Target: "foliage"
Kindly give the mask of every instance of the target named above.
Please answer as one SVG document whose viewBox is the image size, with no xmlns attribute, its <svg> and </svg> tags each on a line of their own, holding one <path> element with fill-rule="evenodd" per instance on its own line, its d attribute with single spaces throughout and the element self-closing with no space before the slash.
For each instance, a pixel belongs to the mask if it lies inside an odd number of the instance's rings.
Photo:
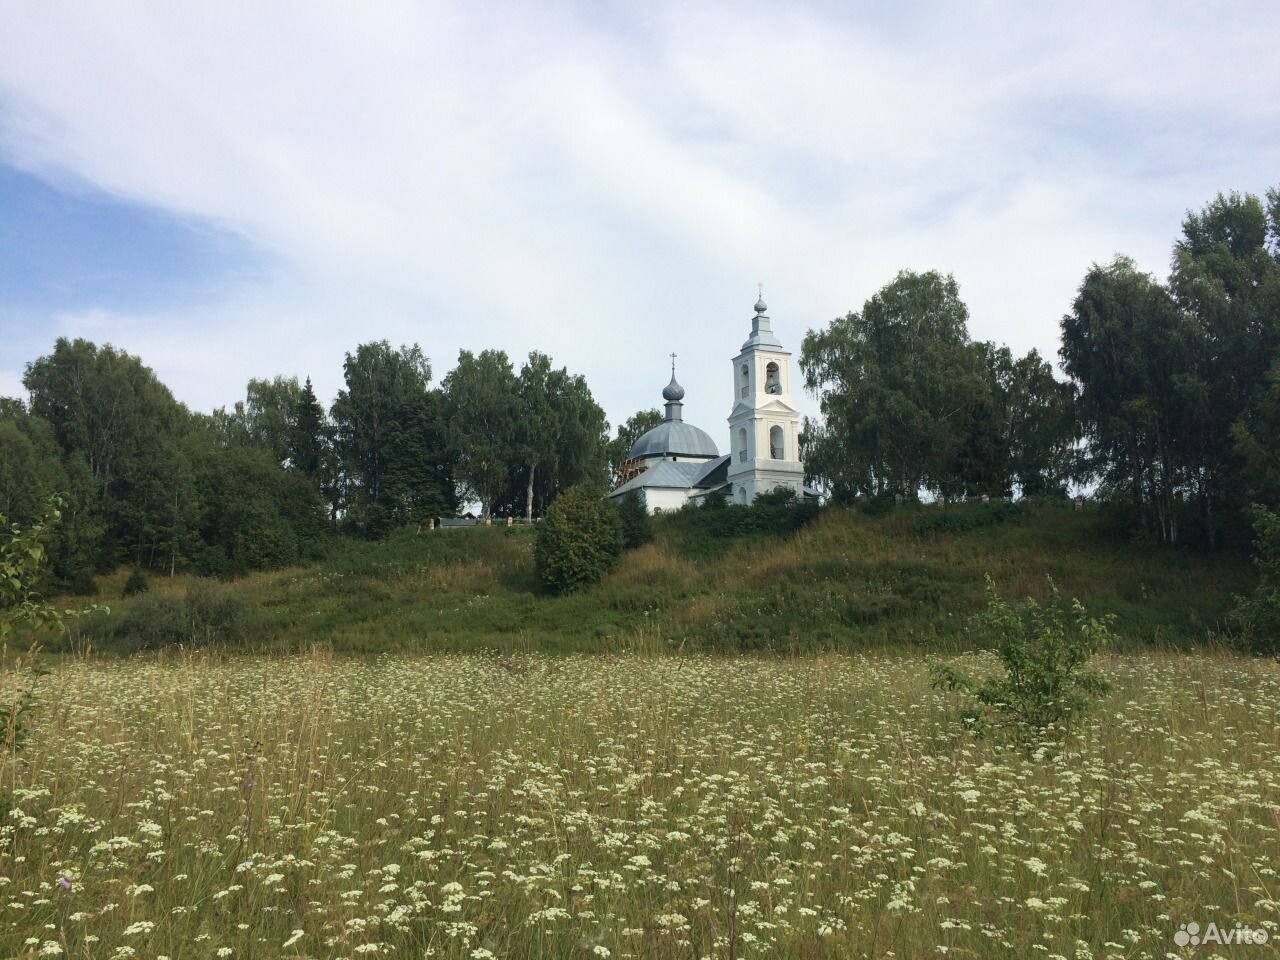
<svg viewBox="0 0 1280 960">
<path fill-rule="evenodd" d="M 761 537 L 784 537 L 796 532 L 816 518 L 820 509 L 817 501 L 796 498 L 793 491 L 760 494 L 751 505 L 727 503 L 722 497 L 701 507 L 691 504 L 672 514 L 663 515 L 663 524 L 682 552 L 691 557 L 708 558 L 722 554 L 740 540 Z"/>
<path fill-rule="evenodd" d="M 1280 364 L 1280 211 L 1272 194 L 1267 209 L 1257 197 L 1237 194 L 1220 195 L 1200 212 L 1188 214 L 1174 252 L 1174 268 L 1167 287 L 1137 270 L 1127 257 L 1090 270 L 1063 325 L 1062 359 L 1078 391 L 1080 421 L 1088 446 L 1082 465 L 1085 474 L 1129 500 L 1143 532 L 1165 543 L 1194 538 L 1210 544 L 1243 531 L 1244 508 L 1251 498 L 1268 497 L 1267 464 L 1274 459 L 1276 415 L 1270 400 L 1269 372 Z"/>
<path fill-rule="evenodd" d="M 963 425 L 981 389 L 980 374 L 968 345 L 967 312 L 952 276 L 904 271 L 865 303 L 862 310 L 832 322 L 826 330 L 811 332 L 803 340 L 800 364 L 806 387 L 818 394 L 824 423 L 805 422 L 806 462 L 811 473 L 825 478 L 840 497 L 859 492 L 913 494 L 923 486 L 935 486 L 943 478 L 961 440 Z"/>
<path fill-rule="evenodd" d="M 177 467 L 174 439 L 190 426 L 190 415 L 139 359 L 109 346 L 99 347 L 89 341 L 58 339 L 52 354 L 28 365 L 23 381 L 30 393 L 30 414 L 49 423 L 65 458 L 85 463 L 95 513 L 101 518 L 104 529 L 99 565 L 108 566 L 126 559 L 138 560 L 154 551 L 156 544 L 170 539 L 171 512 L 170 482 Z"/>
<path fill-rule="evenodd" d="M 1066 604 L 1051 581 L 1051 599 L 1043 605 L 1030 598 L 1019 607 L 1000 599 L 992 580 L 987 578 L 987 609 L 973 619 L 973 630 L 983 644 L 994 648 L 1005 675 L 978 680 L 941 662 L 930 667 L 933 687 L 965 694 L 977 703 L 965 711 L 965 723 L 978 736 L 994 731 L 1007 734 L 1020 744 L 1031 747 L 1064 734 L 1094 699 L 1108 692 L 1106 680 L 1087 666 L 1094 655 L 1114 641 L 1111 619 L 1090 617 L 1078 599 Z"/>
<path fill-rule="evenodd" d="M 606 453 L 611 487 L 619 483 L 622 467 L 628 459 L 629 452 L 639 438 L 652 429 L 664 422 L 664 414 L 656 408 L 649 408 L 635 413 L 622 424 L 618 426 L 616 436 L 607 442 Z"/>
<path fill-rule="evenodd" d="M 1258 573 L 1258 582 L 1250 598 L 1240 598 L 1232 616 L 1239 628 L 1243 645 L 1253 652 L 1267 654 L 1280 654 L 1280 512 L 1254 506 L 1255 562 Z"/>
<path fill-rule="evenodd" d="M 137 598 L 114 628 L 118 648 L 127 651 L 155 650 L 175 646 L 197 647 L 213 644 L 233 644 L 244 640 L 248 609 L 244 597 L 233 588 L 206 580 L 193 583 L 181 598 L 166 594 L 147 594 Z"/>
<path fill-rule="evenodd" d="M 477 355 L 465 350 L 460 352 L 457 365 L 444 379 L 443 388 L 447 406 L 447 422 L 451 445 L 458 453 L 456 476 L 464 497 L 480 501 L 484 515 L 491 515 L 495 503 L 502 493 L 510 472 L 517 463 L 518 395 L 516 375 L 505 351 L 486 350 Z"/>
<path fill-rule="evenodd" d="M 1021 518 L 1027 514 L 1024 506 L 1017 502 L 994 502 L 987 504 L 976 504 L 963 509 L 934 508 L 928 512 L 918 514 L 912 522 L 912 531 L 919 535 L 960 533 L 1004 523 Z"/>
<path fill-rule="evenodd" d="M 1110 490 L 1125 492 L 1137 510 L 1144 528 L 1166 543 L 1178 539 L 1177 494 L 1191 483 L 1194 455 L 1190 445 L 1206 392 L 1194 371 L 1196 348 L 1194 330 L 1167 290 L 1126 257 L 1118 257 L 1106 267 L 1093 267 L 1082 283 L 1070 314 L 1063 318 L 1062 365 L 1078 387 L 1077 409 L 1088 446 L 1083 464 L 1086 475 L 1097 478 Z"/>
<path fill-rule="evenodd" d="M 1015 490 L 1024 496 L 1064 492 L 1071 469 L 1075 426 L 1071 386 L 1055 379 L 1051 365 L 1034 350 L 1016 359 L 1008 348 L 987 342 L 971 344 L 987 384 L 970 410 L 968 426 L 947 479 L 938 488 L 946 496 L 1010 496 Z"/>
<path fill-rule="evenodd" d="M 552 593 L 567 593 L 598 582 L 616 563 L 622 551 L 622 527 L 617 511 L 602 498 L 578 488 L 573 488 L 561 494 L 552 504 L 538 530 L 534 553 L 535 569 L 542 584 Z"/>
<path fill-rule="evenodd" d="M 80 611 L 62 609 L 46 601 L 37 590 L 43 568 L 48 562 L 47 543 L 61 518 L 61 499 L 55 495 L 47 500 L 40 516 L 27 526 L 11 525 L 4 514 L 0 514 L 0 647 L 6 646 L 14 630 L 21 626 L 62 628 L 66 621 L 96 608 Z"/>
<path fill-rule="evenodd" d="M 800 363 L 807 388 L 818 394 L 823 420 L 806 420 L 802 440 L 808 474 L 829 488 L 836 502 L 849 503 L 858 495 L 915 498 L 922 489 L 949 495 L 1008 495 L 1016 486 L 1029 493 L 1063 487 L 1074 430 L 1067 388 L 1054 379 L 1051 367 L 1034 352 L 1016 360 L 1007 348 L 968 340 L 968 313 L 952 276 L 905 271 L 866 302 L 863 308 L 804 338 Z"/>
<path fill-rule="evenodd" d="M 617 500 L 617 509 L 620 522 L 623 544 L 626 549 L 633 549 L 653 540 L 653 533 L 649 514 L 642 496 L 636 491 L 632 491 Z"/>
<path fill-rule="evenodd" d="M 434 517 L 452 513 L 456 506 L 453 478 L 453 458 L 449 449 L 442 394 L 429 388 L 432 367 L 417 344 L 394 349 L 388 341 L 361 344 L 344 364 L 345 389 L 340 390 L 332 409 L 336 453 L 342 467 L 344 481 L 341 506 L 349 525 L 366 536 L 379 536 L 400 525 L 424 523 Z"/>
<path fill-rule="evenodd" d="M 1280 508 L 1280 357 L 1277 358 L 1267 376 L 1264 389 L 1258 398 L 1250 417 L 1237 422 L 1232 429 L 1236 452 L 1242 464 L 1243 470 L 1242 482 L 1248 497 L 1255 502 Z"/>
<path fill-rule="evenodd" d="M 0 512 L 0 651 L 7 653 L 10 639 L 19 625 L 30 628 L 53 627 L 61 629 L 67 621 L 87 613 L 107 610 L 101 607 L 72 610 L 62 609 L 46 601 L 36 590 L 42 567 L 49 561 L 45 544 L 61 519 L 61 500 L 54 494 L 45 503 L 39 516 L 29 526 L 10 525 L 5 515 Z M 7 702 L 0 704 L 0 752 L 7 756 L 19 747 L 24 735 L 26 720 L 34 701 L 35 684 L 41 673 L 36 660 L 40 647 L 39 642 L 32 642 L 27 651 L 11 665 L 12 680 L 7 685 Z M 9 806 L 8 793 L 0 793 L 0 811 L 7 813 Z"/>
<path fill-rule="evenodd" d="M 148 592 L 150 588 L 149 580 L 144 572 L 138 569 L 134 569 L 130 573 L 124 584 L 122 591 L 122 596 L 126 598 L 136 596 Z"/>
<path fill-rule="evenodd" d="M 192 442 L 189 447 L 192 483 L 200 498 L 188 535 L 192 542 L 179 551 L 191 555 L 193 567 L 204 576 L 226 576 L 242 574 L 249 570 L 285 566 L 316 557 L 328 533 L 319 493 L 301 473 L 281 471 L 268 450 L 255 446 L 224 449 Z"/>
<path fill-rule="evenodd" d="M 566 368 L 553 369 L 550 358 L 535 351 L 530 354 L 515 383 L 517 420 L 515 426 L 513 463 L 499 501 L 508 514 L 523 513 L 528 520 L 542 512 L 560 491 L 571 486 L 582 486 L 604 492 L 608 427 L 604 410 L 596 403 L 584 377 L 569 374 Z"/>
</svg>

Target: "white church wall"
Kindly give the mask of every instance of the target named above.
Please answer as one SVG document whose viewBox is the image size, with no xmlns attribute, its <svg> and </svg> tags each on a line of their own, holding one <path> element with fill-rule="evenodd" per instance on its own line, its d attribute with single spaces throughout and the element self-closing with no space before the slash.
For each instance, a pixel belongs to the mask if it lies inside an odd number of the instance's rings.
<svg viewBox="0 0 1280 960">
<path fill-rule="evenodd" d="M 650 515 L 659 511 L 665 513 L 680 509 L 684 506 L 688 499 L 690 491 L 682 489 L 664 488 L 645 488 L 644 493 L 646 507 Z"/>
</svg>

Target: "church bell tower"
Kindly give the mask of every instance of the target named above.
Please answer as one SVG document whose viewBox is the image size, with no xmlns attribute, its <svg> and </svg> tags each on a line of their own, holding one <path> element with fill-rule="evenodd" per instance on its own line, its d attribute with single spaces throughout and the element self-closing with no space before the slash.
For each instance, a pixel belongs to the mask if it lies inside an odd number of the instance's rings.
<svg viewBox="0 0 1280 960">
<path fill-rule="evenodd" d="M 780 487 L 793 490 L 798 498 L 803 495 L 804 469 L 799 456 L 799 416 L 793 402 L 790 361 L 791 355 L 772 332 L 766 304 L 761 296 L 755 304 L 750 335 L 733 361 L 734 405 L 728 419 L 730 430 L 730 462 L 727 474 L 733 503 L 749 504 L 760 494 L 774 491 Z"/>
</svg>

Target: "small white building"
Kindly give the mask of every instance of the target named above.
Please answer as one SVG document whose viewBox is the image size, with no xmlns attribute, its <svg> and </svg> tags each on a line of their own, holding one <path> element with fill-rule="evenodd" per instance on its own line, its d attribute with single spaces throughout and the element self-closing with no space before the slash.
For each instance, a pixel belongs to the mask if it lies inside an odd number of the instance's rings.
<svg viewBox="0 0 1280 960">
<path fill-rule="evenodd" d="M 772 332 L 765 302 L 761 299 L 756 302 L 751 334 L 733 361 L 733 403 L 729 416 L 730 452 L 723 456 L 708 433 L 682 420 L 684 389 L 676 380 L 673 364 L 671 381 L 663 391 L 666 414 L 664 422 L 640 437 L 631 448 L 621 482 L 609 495 L 614 498 L 638 491 L 650 513 L 670 511 L 720 491 L 735 503 L 750 504 L 759 494 L 785 488 L 800 496 L 816 494 L 804 486 L 804 469 L 799 457 L 799 415 L 792 401 L 790 355 Z"/>
</svg>

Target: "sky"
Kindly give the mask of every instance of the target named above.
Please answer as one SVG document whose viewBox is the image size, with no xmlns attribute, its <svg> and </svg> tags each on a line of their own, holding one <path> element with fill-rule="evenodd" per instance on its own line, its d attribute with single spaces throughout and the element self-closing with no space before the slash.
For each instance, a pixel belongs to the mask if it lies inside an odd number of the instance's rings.
<svg viewBox="0 0 1280 960">
<path fill-rule="evenodd" d="M 803 334 L 855 309 L 903 269 L 952 272 L 970 311 L 970 335 L 1056 358 L 1059 323 L 1088 267 L 1123 252 L 1162 278 L 1184 215 L 1224 191 L 1280 187 L 1280 3 L 1247 3 L 580 3 L 100 3 L 0 0 L 0 395 L 23 396 L 22 369 L 65 335 L 113 344 L 139 356 L 193 410 L 234 404 L 250 377 L 310 376 L 326 401 L 341 388 L 343 355 L 371 339 L 421 344 L 440 380 L 463 349 L 503 348 L 517 363 L 532 349 L 585 376 L 613 423 L 660 402 L 673 350 L 686 392 L 685 414 L 726 448 L 734 355 L 747 335 L 760 282 L 777 335 L 798 356 Z"/>
</svg>

